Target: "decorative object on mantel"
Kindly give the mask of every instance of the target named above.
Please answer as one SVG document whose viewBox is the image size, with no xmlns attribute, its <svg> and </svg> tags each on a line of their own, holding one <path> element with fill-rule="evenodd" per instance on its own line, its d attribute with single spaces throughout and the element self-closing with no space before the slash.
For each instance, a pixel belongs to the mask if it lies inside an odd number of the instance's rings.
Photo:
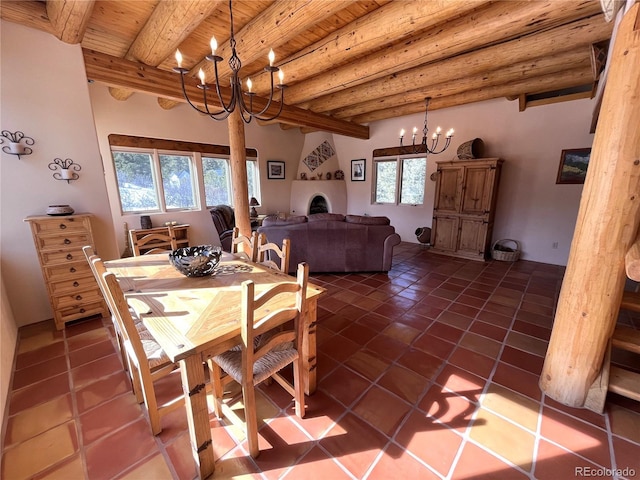
<svg viewBox="0 0 640 480">
<path fill-rule="evenodd" d="M 320 172 L 317 174 L 319 180 L 322 180 L 323 174 L 324 173 Z"/>
<path fill-rule="evenodd" d="M 341 170 L 336 170 L 334 174 L 334 179 L 337 180 L 344 180 L 344 172 Z"/>
<path fill-rule="evenodd" d="M 250 217 L 254 218 L 259 216 L 255 207 L 261 205 L 255 197 L 251 197 L 249 204 L 251 208 L 250 209 Z"/>
<path fill-rule="evenodd" d="M 457 158 L 461 160 L 468 159 L 483 158 L 484 152 L 484 144 L 481 138 L 475 138 L 475 139 L 465 142 L 460 145 L 457 150 Z"/>
<path fill-rule="evenodd" d="M 81 171 L 81 166 L 78 164 L 73 162 L 73 160 L 69 158 L 63 160 L 59 158 L 55 158 L 53 162 L 48 165 L 49 169 L 55 172 L 52 176 L 57 180 L 66 180 L 68 184 L 72 180 L 76 180 L 80 177 L 76 172 Z M 60 171 L 58 173 L 57 171 L 59 167 Z"/>
<path fill-rule="evenodd" d="M 326 180 L 331 180 L 332 176 L 331 172 L 327 172 L 325 176 Z"/>
<path fill-rule="evenodd" d="M 50 205 L 46 210 L 46 214 L 50 216 L 66 216 L 74 214 L 74 209 L 68 205 Z"/>
<path fill-rule="evenodd" d="M 428 122 L 428 108 L 431 98 L 432 97 L 425 97 L 425 113 L 423 131 L 423 135 L 421 143 L 422 148 L 417 148 L 416 141 L 417 127 L 413 127 L 412 138 L 412 145 L 414 150 L 413 153 L 439 154 L 445 151 L 449 147 L 454 131 L 453 129 L 449 129 L 446 133 L 446 140 L 444 146 L 438 151 L 438 146 L 441 134 L 441 128 L 438 126 L 432 136 L 431 142 L 431 146 L 427 146 Z M 403 128 L 400 132 L 400 145 L 402 148 L 405 131 Z"/>
<path fill-rule="evenodd" d="M 7 130 L 3 130 L 0 135 L 8 140 L 9 144 L 2 147 L 2 152 L 13 155 L 17 155 L 19 160 L 21 155 L 30 155 L 33 150 L 26 145 L 34 145 L 34 141 L 33 138 L 25 136 L 23 132 L 19 131 L 13 132 L 13 133 Z M 0 137 L 0 144 L 4 143 L 4 139 Z M 24 144 L 21 142 L 24 141 Z"/>
<path fill-rule="evenodd" d="M 307 180 L 307 174 L 303 172 L 300 175 L 300 179 L 303 180 Z"/>
<path fill-rule="evenodd" d="M 312 172 L 330 158 L 335 155 L 335 151 L 332 146 L 329 142 L 325 140 L 325 141 L 313 150 L 308 156 L 303 159 L 303 162 Z"/>
<path fill-rule="evenodd" d="M 178 66 L 172 69 L 180 74 L 182 88 L 184 97 L 191 106 L 200 113 L 207 115 L 217 121 L 225 120 L 238 106 L 241 110 L 243 121 L 248 124 L 254 118 L 264 121 L 274 120 L 281 114 L 284 103 L 284 73 L 277 67 L 273 66 L 275 55 L 271 49 L 268 56 L 269 64 L 264 70 L 270 73 L 271 83 L 269 98 L 262 110 L 254 112 L 253 107 L 253 102 L 255 94 L 252 90 L 251 78 L 247 78 L 247 92 L 242 92 L 242 84 L 239 73 L 242 65 L 241 61 L 236 52 L 236 44 L 233 21 L 232 1 L 229 0 L 230 22 L 230 33 L 229 42 L 231 50 L 231 55 L 228 62 L 232 72 L 230 78 L 231 94 L 228 103 L 224 102 L 221 92 L 217 64 L 224 59 L 216 54 L 217 44 L 215 37 L 211 38 L 210 44 L 212 53 L 206 56 L 207 61 L 213 62 L 215 75 L 215 91 L 217 95 L 217 100 L 223 109 L 213 112 L 207 100 L 207 90 L 212 89 L 211 85 L 206 84 L 204 70 L 200 69 L 198 75 L 201 83 L 197 87 L 203 90 L 204 110 L 198 107 L 190 100 L 186 91 L 184 79 L 189 70 L 182 67 L 182 55 L 178 49 L 175 56 Z M 281 90 L 279 111 L 274 115 L 265 115 L 273 100 L 274 94 L 274 81 L 273 76 L 277 71 L 279 75 L 279 83 L 277 87 Z M 243 94 L 249 97 L 248 107 L 243 98 Z"/>
</svg>

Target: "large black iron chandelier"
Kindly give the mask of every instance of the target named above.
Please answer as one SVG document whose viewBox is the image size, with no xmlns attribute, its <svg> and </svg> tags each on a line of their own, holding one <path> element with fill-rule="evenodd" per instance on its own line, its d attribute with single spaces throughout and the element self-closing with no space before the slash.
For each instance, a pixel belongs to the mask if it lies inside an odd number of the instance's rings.
<svg viewBox="0 0 640 480">
<path fill-rule="evenodd" d="M 219 121 L 225 120 L 239 106 L 244 123 L 250 123 L 253 118 L 265 121 L 274 120 L 281 114 L 284 102 L 284 90 L 286 86 L 283 82 L 284 76 L 282 70 L 273 65 L 275 58 L 273 50 L 269 52 L 269 64 L 264 70 L 270 73 L 270 91 L 268 100 L 263 109 L 254 112 L 254 98 L 256 94 L 252 90 L 252 83 L 249 77 L 246 82 L 247 92 L 242 92 L 242 82 L 240 77 L 241 61 L 237 54 L 233 20 L 232 1 L 229 0 L 230 22 L 230 39 L 231 55 L 228 62 L 232 72 L 230 80 L 231 96 L 226 104 L 221 93 L 217 63 L 224 60 L 221 56 L 216 55 L 217 42 L 214 36 L 210 42 L 212 53 L 206 56 L 207 60 L 213 62 L 215 74 L 215 85 L 207 84 L 204 71 L 200 69 L 198 75 L 200 79 L 198 86 L 203 92 L 203 101 L 204 109 L 195 105 L 186 92 L 184 76 L 189 70 L 182 67 L 182 56 L 179 50 L 176 51 L 176 59 L 178 66 L 172 69 L 180 74 L 183 94 L 187 102 L 197 111 Z M 279 108 L 276 114 L 271 116 L 265 115 L 272 103 L 274 95 L 274 74 L 278 71 L 279 81 L 277 88 L 281 90 Z M 217 99 L 222 108 L 214 111 L 209 105 L 207 92 L 215 88 Z M 248 96 L 248 103 L 243 97 Z"/>
<path fill-rule="evenodd" d="M 416 146 L 416 135 L 418 130 L 417 127 L 413 127 L 412 140 L 412 145 L 415 153 L 439 154 L 445 151 L 449 146 L 454 132 L 453 128 L 449 129 L 446 133 L 444 145 L 438 150 L 438 146 L 442 133 L 441 128 L 438 126 L 432 136 L 431 140 L 431 144 L 429 147 L 427 138 L 428 132 L 428 108 L 431 98 L 432 97 L 425 97 L 425 112 L 422 142 Z M 405 131 L 403 128 L 400 132 L 400 145 L 402 147 Z"/>
</svg>

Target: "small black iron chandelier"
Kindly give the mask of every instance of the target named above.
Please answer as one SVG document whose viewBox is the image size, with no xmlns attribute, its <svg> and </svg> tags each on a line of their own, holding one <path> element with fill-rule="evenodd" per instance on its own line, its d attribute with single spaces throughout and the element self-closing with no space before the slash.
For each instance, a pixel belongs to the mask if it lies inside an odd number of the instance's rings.
<svg viewBox="0 0 640 480">
<path fill-rule="evenodd" d="M 431 98 L 432 97 L 425 97 L 425 113 L 423 131 L 423 135 L 421 143 L 416 145 L 417 126 L 413 128 L 412 139 L 412 145 L 414 149 L 414 153 L 439 154 L 445 151 L 449 147 L 454 131 L 453 129 L 449 129 L 446 133 L 444 146 L 438 150 L 438 145 L 442 134 L 441 132 L 441 128 L 438 126 L 432 136 L 430 147 L 427 143 L 428 127 L 428 108 Z M 405 131 L 403 128 L 400 133 L 400 146 L 402 146 Z"/>
</svg>

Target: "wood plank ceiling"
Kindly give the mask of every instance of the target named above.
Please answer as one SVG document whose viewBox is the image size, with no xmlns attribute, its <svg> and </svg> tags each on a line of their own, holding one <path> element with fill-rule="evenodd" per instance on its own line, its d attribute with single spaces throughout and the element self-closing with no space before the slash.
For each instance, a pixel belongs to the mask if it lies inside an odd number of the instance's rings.
<svg viewBox="0 0 640 480">
<path fill-rule="evenodd" d="M 431 110 L 502 97 L 523 99 L 524 95 L 593 84 L 599 71 L 592 63 L 592 45 L 610 39 L 613 25 L 606 22 L 598 0 L 541 1 L 419 0 L 233 0 L 233 12 L 238 54 L 242 61 L 242 78 L 250 76 L 258 96 L 268 95 L 269 80 L 264 71 L 269 47 L 276 52 L 276 63 L 285 72 L 285 107 L 278 121 L 285 128 L 298 125 L 304 131 L 323 130 L 359 138 L 368 138 L 368 122 L 424 111 L 424 97 L 432 97 Z M 184 101 L 178 74 L 172 71 L 176 47 L 184 54 L 183 66 L 190 69 L 188 90 L 196 97 L 197 71 L 202 67 L 211 80 L 214 71 L 204 57 L 210 53 L 209 38 L 215 34 L 220 47 L 216 53 L 229 59 L 229 6 L 227 0 L 2 0 L 0 18 L 45 31 L 68 43 L 80 43 L 83 48 L 88 79 L 108 85 L 114 98 L 124 101 L 134 93 L 155 95 L 163 109 Z M 222 84 L 229 80 L 229 67 L 221 61 Z"/>
</svg>

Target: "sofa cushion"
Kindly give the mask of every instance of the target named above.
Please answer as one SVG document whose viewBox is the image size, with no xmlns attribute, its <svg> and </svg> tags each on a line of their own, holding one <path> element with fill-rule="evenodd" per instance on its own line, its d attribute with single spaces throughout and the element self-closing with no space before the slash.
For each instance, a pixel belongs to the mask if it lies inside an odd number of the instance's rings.
<svg viewBox="0 0 640 480">
<path fill-rule="evenodd" d="M 271 226 L 278 225 L 278 226 L 299 224 L 307 222 L 307 217 L 302 215 L 300 216 L 288 216 L 285 218 L 280 218 L 276 215 L 268 215 L 263 221 L 262 226 Z"/>
<path fill-rule="evenodd" d="M 351 223 L 365 225 L 390 225 L 390 219 L 385 216 L 370 216 L 350 215 L 346 215 L 346 222 Z"/>
<path fill-rule="evenodd" d="M 338 221 L 345 222 L 345 216 L 341 214 L 327 213 L 317 213 L 308 215 L 308 222 L 323 221 Z"/>
</svg>

